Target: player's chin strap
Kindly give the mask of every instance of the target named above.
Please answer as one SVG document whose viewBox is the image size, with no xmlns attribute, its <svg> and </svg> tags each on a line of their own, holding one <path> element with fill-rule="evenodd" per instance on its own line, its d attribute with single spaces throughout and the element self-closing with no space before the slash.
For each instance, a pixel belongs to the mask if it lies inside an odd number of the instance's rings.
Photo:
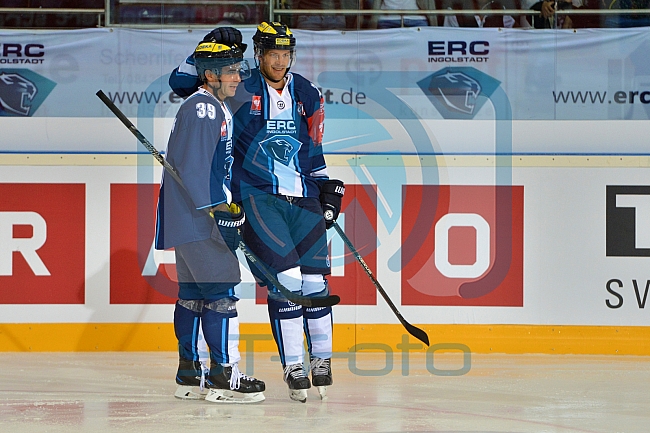
<svg viewBox="0 0 650 433">
<path fill-rule="evenodd" d="M 218 88 L 210 83 L 212 82 L 208 82 L 206 83 L 210 88 L 215 96 L 216 98 L 216 95 L 221 88 L 223 84 L 221 81 L 221 79 L 219 77 L 218 83 L 220 84 Z M 223 102 L 222 100 L 221 102 Z"/>
<path fill-rule="evenodd" d="M 219 74 L 215 74 L 218 78 L 219 87 L 216 87 L 211 84 L 212 83 L 208 81 L 204 82 L 209 86 L 212 91 L 214 97 L 218 99 L 220 102 L 224 102 L 217 95 L 219 90 L 223 87 L 223 83 L 221 80 L 221 75 Z"/>
</svg>

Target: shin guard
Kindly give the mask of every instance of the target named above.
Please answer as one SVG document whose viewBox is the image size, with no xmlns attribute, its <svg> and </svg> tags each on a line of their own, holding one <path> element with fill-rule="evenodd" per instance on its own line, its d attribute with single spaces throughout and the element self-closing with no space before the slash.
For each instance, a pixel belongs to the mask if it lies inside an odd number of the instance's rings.
<svg viewBox="0 0 650 433">
<path fill-rule="evenodd" d="M 273 336 L 275 340 L 283 367 L 289 365 L 303 363 L 303 307 L 286 300 L 284 301 L 268 297 L 268 308 L 271 324 Z"/>
<path fill-rule="evenodd" d="M 310 307 L 304 309 L 304 329 L 309 353 L 312 357 L 323 358 L 331 358 L 332 354 L 332 307 Z M 323 275 L 317 274 L 303 274 L 303 294 L 312 297 L 323 297 L 329 295 L 329 291 L 327 287 L 327 283 Z"/>
<path fill-rule="evenodd" d="M 332 358 L 332 311 L 331 307 L 309 307 L 304 309 L 304 328 L 309 354 L 319 358 Z"/>
<path fill-rule="evenodd" d="M 174 314 L 174 327 L 176 338 L 178 339 L 179 355 L 184 359 L 192 361 L 199 361 L 200 358 L 198 348 L 198 344 L 200 323 L 201 311 L 203 307 L 203 300 L 189 300 L 179 299 L 176 304 Z"/>
<path fill-rule="evenodd" d="M 203 332 L 206 342 L 210 350 L 210 358 L 213 363 L 224 364 L 230 364 L 237 363 L 241 358 L 238 348 L 239 340 L 239 324 L 236 306 L 236 301 L 232 298 L 223 298 L 215 301 L 206 302 L 203 308 L 201 317 Z"/>
</svg>

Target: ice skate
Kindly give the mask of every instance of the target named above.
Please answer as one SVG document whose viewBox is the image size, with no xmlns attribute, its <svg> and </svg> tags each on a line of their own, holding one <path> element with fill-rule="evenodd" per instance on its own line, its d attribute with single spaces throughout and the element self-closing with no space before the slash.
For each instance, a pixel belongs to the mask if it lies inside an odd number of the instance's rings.
<svg viewBox="0 0 650 433">
<path fill-rule="evenodd" d="M 177 398 L 187 400 L 199 400 L 204 399 L 208 391 L 205 385 L 205 372 L 202 364 L 198 361 L 194 361 L 181 358 L 179 360 L 179 365 L 176 377 L 177 388 L 174 396 Z"/>
<path fill-rule="evenodd" d="M 245 375 L 239 371 L 237 363 L 230 366 L 222 366 L 220 365 L 212 366 L 206 381 L 206 385 L 209 391 L 204 400 L 216 403 L 236 403 L 241 404 L 262 402 L 266 399 L 263 393 L 265 389 L 265 383 L 257 379 Z"/>
<path fill-rule="evenodd" d="M 284 379 L 289 387 L 289 395 L 292 400 L 305 403 L 307 398 L 307 391 L 311 386 L 309 379 L 304 372 L 302 364 L 293 364 L 285 367 L 284 370 Z"/>
<path fill-rule="evenodd" d="M 313 385 L 317 388 L 321 400 L 327 400 L 327 387 L 333 384 L 331 368 L 331 358 L 325 358 L 311 357 L 310 364 Z"/>
</svg>

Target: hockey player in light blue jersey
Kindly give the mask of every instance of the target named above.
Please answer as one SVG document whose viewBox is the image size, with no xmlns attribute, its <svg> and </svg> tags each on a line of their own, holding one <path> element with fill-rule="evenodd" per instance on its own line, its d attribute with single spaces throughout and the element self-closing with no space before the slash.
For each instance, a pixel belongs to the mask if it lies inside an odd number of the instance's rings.
<svg viewBox="0 0 650 433">
<path fill-rule="evenodd" d="M 324 296 L 329 293 L 325 276 L 331 272 L 325 230 L 331 223 L 322 218 L 325 210 L 331 211 L 335 220 L 339 212 L 345 185 L 340 181 L 329 178 L 322 150 L 324 111 L 322 94 L 310 81 L 290 71 L 295 61 L 295 37 L 287 26 L 277 22 L 263 22 L 258 27 L 253 39 L 257 66 L 231 101 L 235 114 L 233 181 L 233 198 L 242 204 L 247 216 L 243 234 L 245 243 L 277 276 L 278 281 L 291 291 L 307 296 Z M 268 307 L 272 330 L 278 349 L 291 399 L 305 403 L 312 382 L 322 398 L 326 397 L 326 388 L 332 384 L 331 360 L 332 352 L 332 307 L 307 308 L 291 303 L 261 275 L 256 275 L 268 288 Z M 178 95 L 185 96 L 192 92 L 197 83 L 191 59 L 172 72 L 169 84 Z M 303 332 L 307 340 L 312 378 L 311 383 L 303 367 Z"/>
<path fill-rule="evenodd" d="M 193 56 L 201 86 L 184 101 L 175 117 L 167 149 L 167 161 L 174 167 L 183 184 L 164 172 L 157 211 L 156 249 L 175 248 L 179 290 L 174 316 L 174 330 L 179 343 L 179 365 L 176 380 L 178 386 L 175 396 L 184 399 L 201 399 L 221 403 L 251 403 L 264 401 L 265 383 L 239 372 L 239 327 L 234 286 L 240 282 L 239 264 L 235 254 L 239 241 L 239 228 L 245 221 L 244 213 L 232 202 L 231 183 L 233 115 L 225 101 L 234 95 L 242 79 L 250 76 L 250 68 L 244 59 L 242 46 L 235 44 L 227 45 L 205 40 L 197 46 Z M 196 349 L 200 325 L 210 352 L 210 368 L 206 378 Z"/>
</svg>

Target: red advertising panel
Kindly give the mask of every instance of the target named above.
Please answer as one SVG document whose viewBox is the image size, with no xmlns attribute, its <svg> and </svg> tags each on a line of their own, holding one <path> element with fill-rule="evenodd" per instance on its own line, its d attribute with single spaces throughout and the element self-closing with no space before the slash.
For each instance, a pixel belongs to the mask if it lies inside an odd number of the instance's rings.
<svg viewBox="0 0 650 433">
<path fill-rule="evenodd" d="M 83 304 L 85 300 L 85 185 L 81 184 L 0 184 L 0 304 Z"/>
<path fill-rule="evenodd" d="M 341 215 L 338 220 L 339 224 L 372 271 L 376 273 L 377 265 L 377 211 L 376 207 L 377 195 L 374 186 L 351 184 L 346 184 L 342 204 Z M 333 228 L 328 231 L 335 238 L 330 243 L 330 255 L 333 266 L 340 262 L 338 255 L 343 253 L 343 275 L 331 275 L 327 278 L 331 293 L 339 295 L 341 299 L 341 305 L 376 305 L 376 289 L 353 255 L 347 248 L 342 246 L 342 242 Z M 257 286 L 256 303 L 265 303 L 267 294 L 266 288 Z M 338 251 L 332 251 L 333 242 L 339 242 L 341 247 Z"/>
<path fill-rule="evenodd" d="M 153 248 L 155 232 L 155 216 L 159 186 L 155 184 L 112 184 L 110 206 L 110 304 L 174 304 L 178 291 L 173 254 L 166 252 L 156 252 Z"/>
<path fill-rule="evenodd" d="M 345 216 L 338 221 L 343 220 L 342 228 L 345 233 L 371 270 L 376 274 L 377 270 L 377 195 L 374 186 L 348 184 L 343 199 L 341 213 Z M 327 277 L 331 292 L 340 296 L 342 305 L 376 305 L 377 291 L 365 272 L 351 252 L 343 246 L 344 258 L 344 275 Z M 339 237 L 332 227 L 333 237 Z"/>
<path fill-rule="evenodd" d="M 409 185 L 403 187 L 404 204 L 402 226 L 402 305 L 489 306 L 523 306 L 523 186 L 463 186 Z M 419 204 L 419 212 L 412 211 Z"/>
</svg>

